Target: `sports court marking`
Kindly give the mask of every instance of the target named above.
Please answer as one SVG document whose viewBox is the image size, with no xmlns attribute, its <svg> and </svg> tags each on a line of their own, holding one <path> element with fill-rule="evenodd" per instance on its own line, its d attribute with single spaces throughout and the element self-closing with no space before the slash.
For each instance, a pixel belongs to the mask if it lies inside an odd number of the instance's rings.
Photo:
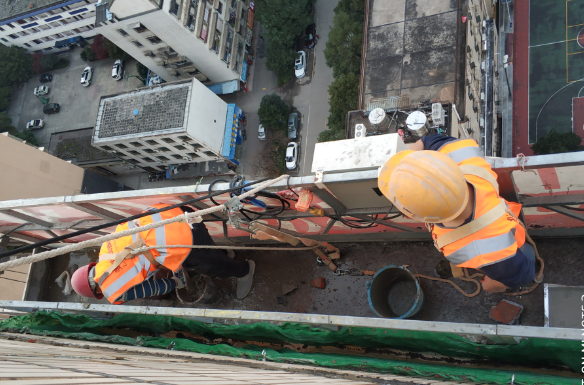
<svg viewBox="0 0 584 385">
<path fill-rule="evenodd" d="M 575 0 L 566 0 L 565 4 L 566 14 L 566 41 L 565 39 L 566 47 L 566 82 L 569 83 L 580 81 L 584 78 L 584 72 L 575 79 L 571 80 L 569 75 L 570 63 L 571 60 L 576 60 L 576 58 L 572 59 L 571 56 L 584 53 L 584 22 L 580 22 L 584 20 L 579 20 L 580 23 L 569 25 L 569 2 L 575 3 Z M 581 64 L 575 68 L 582 67 L 582 62 Z"/>
</svg>

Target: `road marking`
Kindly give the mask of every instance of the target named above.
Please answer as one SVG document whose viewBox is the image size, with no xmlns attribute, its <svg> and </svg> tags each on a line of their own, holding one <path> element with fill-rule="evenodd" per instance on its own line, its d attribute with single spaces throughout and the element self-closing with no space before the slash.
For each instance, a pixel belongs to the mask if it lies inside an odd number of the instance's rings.
<svg viewBox="0 0 584 385">
<path fill-rule="evenodd" d="M 311 106 L 309 104 L 308 113 L 307 122 L 306 126 L 304 130 L 304 136 L 306 140 L 305 141 L 306 143 L 303 145 L 304 149 L 304 155 L 303 166 L 302 171 L 304 175 L 308 175 L 305 171 L 305 167 L 307 151 L 307 142 L 308 135 L 307 135 L 309 123 L 310 115 L 310 108 Z"/>
</svg>

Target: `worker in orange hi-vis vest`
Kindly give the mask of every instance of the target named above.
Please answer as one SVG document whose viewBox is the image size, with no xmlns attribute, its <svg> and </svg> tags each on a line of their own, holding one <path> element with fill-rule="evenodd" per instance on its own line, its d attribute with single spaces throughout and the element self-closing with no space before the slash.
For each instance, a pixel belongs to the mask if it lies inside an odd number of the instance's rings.
<svg viewBox="0 0 584 385">
<path fill-rule="evenodd" d="M 482 284 L 484 290 L 491 292 L 502 292 L 508 289 L 516 289 L 533 281 L 535 277 L 535 250 L 526 240 L 525 230 L 516 218 L 520 215 L 521 205 L 500 198 L 497 177 L 483 156 L 476 142 L 471 139 L 458 139 L 440 134 L 433 134 L 422 138 L 408 150 L 399 152 L 387 161 L 380 170 L 378 178 L 379 189 L 405 216 L 421 222 L 425 222 L 431 233 L 436 246 L 453 266 L 478 269 L 485 274 Z"/>
<path fill-rule="evenodd" d="M 73 274 L 71 282 L 74 290 L 82 296 L 100 299 L 104 297 L 113 304 L 120 304 L 130 300 L 166 294 L 178 288 L 183 288 L 186 284 L 182 268 L 192 269 L 202 274 L 219 278 L 237 277 L 237 297 L 241 299 L 247 295 L 252 287 L 255 265 L 254 261 L 244 261 L 233 259 L 233 252 L 230 256 L 221 249 L 165 248 L 164 245 L 215 245 L 205 225 L 201 223 L 176 222 L 167 225 L 103 243 L 101 248 L 98 263 L 94 262 L 80 268 Z M 182 215 L 186 212 L 195 212 L 188 206 L 176 208 L 147 216 L 118 225 L 115 231 L 119 232 Z M 172 278 L 154 279 L 154 275 L 161 268 L 166 268 L 174 273 Z M 131 250 L 144 246 L 158 246 L 135 256 L 130 254 Z M 149 209 L 158 209 L 170 206 L 166 204 L 156 204 Z"/>
</svg>

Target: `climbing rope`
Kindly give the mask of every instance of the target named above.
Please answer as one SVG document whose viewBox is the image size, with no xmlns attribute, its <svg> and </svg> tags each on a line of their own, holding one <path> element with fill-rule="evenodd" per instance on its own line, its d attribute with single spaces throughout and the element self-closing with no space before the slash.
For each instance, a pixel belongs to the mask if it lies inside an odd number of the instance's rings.
<svg viewBox="0 0 584 385">
<path fill-rule="evenodd" d="M 467 293 L 454 282 L 449 279 L 445 279 L 434 277 L 432 277 L 420 274 L 414 274 L 415 277 L 436 281 L 448 283 L 450 284 L 457 290 L 462 294 L 467 297 L 473 297 L 477 295 L 481 292 L 482 287 L 480 282 L 472 278 L 479 276 L 483 276 L 482 274 L 478 273 L 468 277 L 468 273 L 466 269 L 462 269 L 464 270 L 465 277 L 459 277 L 461 280 L 474 283 L 478 286 L 474 293 Z"/>
<path fill-rule="evenodd" d="M 108 235 L 73 244 L 56 249 L 9 261 L 0 264 L 0 271 L 25 264 L 28 264 L 48 259 L 71 252 L 81 250 L 90 247 L 100 246 L 105 242 L 146 231 L 152 229 L 164 226 L 168 224 L 179 222 L 185 222 L 189 220 L 226 209 L 225 204 L 190 213 L 186 213 L 183 215 L 156 222 L 143 226 L 119 232 L 115 232 Z M 279 177 L 265 182 L 237 197 L 240 200 L 247 198 L 268 187 L 288 177 L 288 175 L 283 175 Z"/>
<path fill-rule="evenodd" d="M 137 248 L 133 250 L 130 254 L 135 255 L 140 254 L 148 250 L 163 248 L 180 248 L 203 249 L 212 249 L 235 250 L 260 251 L 300 251 L 313 250 L 321 245 L 316 245 L 308 247 L 287 247 L 283 248 L 277 247 L 250 247 L 234 246 L 212 245 L 164 245 L 162 246 L 146 246 Z"/>
</svg>

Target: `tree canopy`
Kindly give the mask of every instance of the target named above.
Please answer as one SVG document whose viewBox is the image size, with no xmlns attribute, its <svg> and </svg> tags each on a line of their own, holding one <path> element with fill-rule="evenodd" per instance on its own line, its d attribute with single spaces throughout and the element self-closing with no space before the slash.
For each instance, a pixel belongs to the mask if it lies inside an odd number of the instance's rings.
<svg viewBox="0 0 584 385">
<path fill-rule="evenodd" d="M 327 66 L 333 68 L 333 76 L 337 77 L 345 73 L 358 73 L 360 69 L 361 61 L 363 33 L 363 26 L 362 21 L 354 21 L 349 14 L 342 12 L 335 15 L 333 21 L 333 26 L 329 33 L 324 54 Z"/>
<path fill-rule="evenodd" d="M 0 86 L 0 111 L 5 111 L 8 106 L 10 102 L 11 90 L 12 92 L 11 86 Z"/>
<path fill-rule="evenodd" d="M 103 41 L 103 46 L 107 52 L 108 56 L 113 59 L 122 59 L 122 60 L 126 59 L 130 57 L 130 55 L 115 44 L 106 38 L 104 38 Z"/>
<path fill-rule="evenodd" d="M 327 124 L 328 129 L 320 133 L 317 140 L 320 142 L 345 139 L 345 130 L 346 116 L 349 111 L 357 109 L 359 81 L 359 75 L 352 73 L 346 73 L 336 78 L 329 87 L 329 115 Z"/>
<path fill-rule="evenodd" d="M 0 133 L 7 132 L 11 133 L 14 132 L 15 128 L 11 125 L 12 121 L 12 120 L 5 112 L 1 112 L 3 113 L 0 113 Z"/>
<path fill-rule="evenodd" d="M 315 0 L 257 0 L 255 3 L 255 17 L 262 25 L 266 31 L 268 45 L 266 55 L 266 65 L 269 70 L 276 72 L 278 79 L 278 87 L 288 82 L 293 78 L 295 54 L 295 42 L 297 37 L 303 34 L 307 26 L 312 23 L 312 7 Z"/>
<path fill-rule="evenodd" d="M 40 63 L 41 63 L 42 68 L 46 70 L 50 70 L 53 69 L 55 65 L 58 61 L 59 60 L 55 54 L 48 54 L 50 55 L 46 55 L 42 56 Z"/>
<path fill-rule="evenodd" d="M 17 82 L 27 81 L 33 72 L 32 65 L 32 58 L 23 48 L 14 46 L 8 47 L 0 45 L 0 86 L 7 86 Z"/>
<path fill-rule="evenodd" d="M 536 155 L 552 154 L 557 153 L 584 151 L 584 146 L 582 146 L 582 138 L 573 132 L 559 132 L 554 128 L 546 135 L 538 139 L 531 148 Z"/>
<path fill-rule="evenodd" d="M 289 107 L 281 97 L 276 94 L 271 94 L 263 96 L 258 111 L 259 122 L 265 127 L 269 127 L 271 129 L 280 129 L 285 130 L 286 128 L 287 120 L 290 109 Z"/>
</svg>

